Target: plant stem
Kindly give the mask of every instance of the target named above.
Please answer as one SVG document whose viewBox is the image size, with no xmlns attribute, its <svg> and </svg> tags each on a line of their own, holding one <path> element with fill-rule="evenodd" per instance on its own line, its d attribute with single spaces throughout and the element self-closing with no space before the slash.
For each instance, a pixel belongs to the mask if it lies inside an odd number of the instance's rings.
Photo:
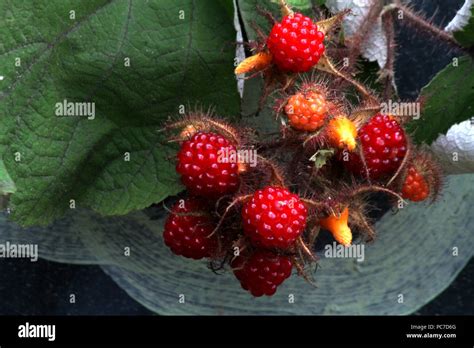
<svg viewBox="0 0 474 348">
<path fill-rule="evenodd" d="M 355 62 L 360 54 L 363 42 L 367 39 L 373 27 L 376 23 L 378 18 L 383 10 L 383 1 L 376 0 L 373 1 L 369 11 L 356 32 L 356 34 L 352 37 L 351 42 L 349 57 L 349 61 L 351 65 L 351 70 L 355 69 L 356 64 L 352 64 L 352 62 Z"/>
<path fill-rule="evenodd" d="M 402 4 L 400 0 L 395 0 L 394 6 L 388 10 L 402 10 L 404 18 L 406 17 L 412 25 L 436 38 L 440 39 L 450 45 L 462 50 L 467 51 L 467 49 L 462 46 L 456 41 L 452 35 L 439 28 L 420 16 L 416 14 L 413 10 L 406 6 L 407 5 Z"/>
<path fill-rule="evenodd" d="M 393 12 L 387 12 L 382 14 L 382 20 L 383 28 L 385 32 L 387 39 L 387 57 L 385 65 L 383 69 L 380 74 L 380 79 L 384 84 L 383 99 L 386 100 L 390 98 L 393 94 L 396 88 L 394 80 L 394 69 L 395 47 L 396 46 L 395 39 L 394 27 Z"/>
</svg>

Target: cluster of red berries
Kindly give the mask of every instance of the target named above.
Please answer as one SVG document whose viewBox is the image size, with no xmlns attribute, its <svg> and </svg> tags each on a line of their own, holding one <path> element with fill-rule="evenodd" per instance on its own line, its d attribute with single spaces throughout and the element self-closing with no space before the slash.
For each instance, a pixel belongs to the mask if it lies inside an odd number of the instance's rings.
<svg viewBox="0 0 474 348">
<path fill-rule="evenodd" d="M 175 254 L 195 259 L 218 257 L 222 252 L 218 249 L 218 236 L 215 230 L 217 225 L 212 213 L 212 202 L 225 195 L 234 193 L 239 187 L 239 173 L 237 163 L 233 163 L 224 155 L 237 148 L 229 140 L 218 134 L 210 132 L 198 132 L 182 143 L 178 153 L 176 170 L 181 176 L 181 180 L 193 197 L 178 201 L 173 208 L 164 226 L 164 242 Z M 243 206 L 241 214 L 243 232 L 249 239 L 254 248 L 253 253 L 238 255 L 232 260 L 231 265 L 243 288 L 251 292 L 254 296 L 273 295 L 277 287 L 291 274 L 292 262 L 285 253 L 302 233 L 306 225 L 307 209 L 298 196 L 281 187 L 268 186 L 255 192 Z"/>
<path fill-rule="evenodd" d="M 229 264 L 242 287 L 254 296 L 273 295 L 280 284 L 291 275 L 293 268 L 304 275 L 304 266 L 308 258 L 314 262 L 313 242 L 321 228 L 331 232 L 336 241 L 348 247 L 353 239 L 351 227 L 371 229 L 362 209 L 356 214 L 351 214 L 353 199 L 350 191 L 359 192 L 373 188 L 414 201 L 421 201 L 435 195 L 439 174 L 428 156 L 410 150 L 410 141 L 396 117 L 375 111 L 359 113 L 354 110 L 348 113 L 341 102 L 328 97 L 327 87 L 320 83 L 306 81 L 303 85 L 286 89 L 275 107 L 278 114 L 284 114 L 291 129 L 274 150 L 279 149 L 280 155 L 271 154 L 277 160 L 271 161 L 261 156 L 270 166 L 273 179 L 255 180 L 261 173 L 248 180 L 246 167 L 228 156 L 242 148 L 239 131 L 219 120 L 200 115 L 176 123 L 181 129 L 181 146 L 177 156 L 176 170 L 187 190 L 188 198 L 181 200 L 173 207 L 164 227 L 164 242 L 175 254 L 194 259 L 222 260 L 222 264 Z M 309 71 L 324 54 L 324 34 L 312 20 L 298 13 L 292 13 L 275 23 L 266 41 L 266 50 L 248 59 L 235 72 L 242 73 L 268 63 L 276 66 L 273 73 L 285 74 Z M 314 170 L 306 155 L 312 150 L 326 150 L 335 155 L 332 162 L 319 164 L 320 172 Z M 304 186 L 304 196 L 291 192 L 280 173 L 280 162 L 288 171 L 301 169 L 302 173 L 292 177 L 291 187 L 297 192 Z M 301 161 L 288 166 L 288 151 L 294 151 L 293 156 L 303 155 Z M 238 202 L 242 209 L 237 213 L 229 213 Z M 228 225 L 223 225 L 228 213 L 232 216 Z M 222 202 L 228 203 L 225 210 L 219 209 Z M 258 149 L 262 145 L 251 140 Z"/>
<path fill-rule="evenodd" d="M 212 132 L 198 131 L 182 142 L 180 150 L 177 155 L 176 169 L 191 196 L 175 204 L 166 222 L 164 230 L 164 242 L 175 254 L 195 259 L 222 257 L 228 251 L 219 249 L 219 236 L 217 219 L 213 211 L 213 206 L 218 199 L 237 192 L 241 183 L 241 177 L 238 163 L 231 162 L 224 154 L 237 150 L 237 145 L 222 135 Z M 295 249 L 296 240 L 302 235 L 306 227 L 309 209 L 297 194 L 292 193 L 285 187 L 269 185 L 254 191 L 243 203 L 240 215 L 242 235 L 246 237 L 251 246 L 251 252 L 236 253 L 230 263 L 243 288 L 251 292 L 254 296 L 273 295 L 280 284 L 290 276 L 292 268 L 291 254 Z M 352 151 L 346 166 L 353 174 L 362 177 L 368 173 L 371 179 L 380 179 L 397 171 L 403 160 L 407 150 L 407 139 L 404 131 L 395 119 L 387 115 L 375 114 L 359 131 L 358 136 L 364 159 Z M 418 172 L 413 164 L 408 169 L 401 194 L 405 198 L 415 201 L 426 199 L 430 189 L 425 178 Z M 352 236 L 347 226 L 348 209 L 344 209 L 345 226 L 332 217 L 320 221 L 320 225 L 330 230 L 340 243 L 347 245 L 351 244 Z M 331 228 L 335 220 L 338 224 Z"/>
</svg>

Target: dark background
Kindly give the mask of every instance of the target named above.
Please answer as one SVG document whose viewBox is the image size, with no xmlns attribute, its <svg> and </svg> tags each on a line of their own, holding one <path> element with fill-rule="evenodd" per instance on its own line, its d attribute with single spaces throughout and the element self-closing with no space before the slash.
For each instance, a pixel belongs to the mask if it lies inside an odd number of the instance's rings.
<svg viewBox="0 0 474 348">
<path fill-rule="evenodd" d="M 40 260 L 35 263 L 20 259 L 0 259 L 0 315 L 148 315 L 153 314 L 131 298 L 110 278 L 97 266 L 70 265 Z M 401 26 L 397 29 L 398 53 L 396 63 L 396 75 L 400 98 L 405 99 L 415 99 L 420 89 L 429 82 L 434 75 L 451 61 L 452 57 L 459 55 L 459 52 L 451 50 L 447 46 L 432 39 L 428 36 L 409 27 Z M 436 298 L 415 313 L 419 315 L 451 315 L 474 314 L 474 260 L 471 260 L 450 286 Z M 411 2 L 414 7 L 421 10 L 437 24 L 443 27 L 448 23 L 465 0 L 416 0 Z M 76 304 L 69 304 L 69 294 L 75 294 Z"/>
</svg>

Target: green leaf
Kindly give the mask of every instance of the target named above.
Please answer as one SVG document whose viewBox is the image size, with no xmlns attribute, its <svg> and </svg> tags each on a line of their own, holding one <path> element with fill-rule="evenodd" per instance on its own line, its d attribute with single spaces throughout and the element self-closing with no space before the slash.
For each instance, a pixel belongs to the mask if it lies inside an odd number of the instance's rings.
<svg viewBox="0 0 474 348">
<path fill-rule="evenodd" d="M 323 167 L 326 163 L 329 158 L 334 155 L 335 151 L 334 149 L 319 149 L 321 150 L 317 150 L 317 152 L 308 160 L 315 162 L 315 168 L 319 169 Z"/>
<path fill-rule="evenodd" d="M 22 0 L 0 3 L 0 12 L 5 15 L 0 23 L 0 70 L 4 78 L 0 83 L 0 154 L 18 189 L 12 200 L 13 218 L 24 225 L 45 224 L 64 214 L 73 199 L 77 207 L 91 207 L 101 214 L 124 214 L 132 210 L 143 208 L 181 190 L 174 170 L 173 157 L 175 148 L 166 142 L 163 135 L 157 132 L 169 116 L 177 114 L 181 105 L 215 106 L 219 115 L 236 115 L 239 109 L 239 100 L 233 73 L 235 31 L 232 20 L 222 3 L 211 0 L 150 0 L 146 1 L 102 0 L 77 1 L 73 0 L 53 0 L 35 3 Z M 66 100 L 72 102 L 89 102 L 95 105 L 95 118 L 90 120 L 85 117 L 59 117 L 55 115 L 56 104 Z M 14 161 L 15 154 L 22 156 L 20 162 Z"/>
<path fill-rule="evenodd" d="M 452 125 L 470 118 L 474 116 L 474 63 L 472 59 L 466 56 L 459 59 L 457 66 L 450 64 L 435 76 L 429 84 L 422 89 L 421 93 L 421 97 L 426 100 L 420 119 L 411 121 L 406 127 L 413 135 L 417 143 L 425 143 L 429 144 L 435 140 L 440 134 L 445 134 Z"/>
<path fill-rule="evenodd" d="M 470 47 L 474 45 L 474 6 L 472 6 L 470 10 L 471 11 L 471 15 L 467 24 L 459 31 L 455 31 L 453 34 L 454 37 L 459 43 L 465 47 Z"/>
<path fill-rule="evenodd" d="M 225 11 L 225 12 L 227 15 L 229 20 L 233 20 L 234 16 L 234 0 L 217 0 Z"/>
</svg>

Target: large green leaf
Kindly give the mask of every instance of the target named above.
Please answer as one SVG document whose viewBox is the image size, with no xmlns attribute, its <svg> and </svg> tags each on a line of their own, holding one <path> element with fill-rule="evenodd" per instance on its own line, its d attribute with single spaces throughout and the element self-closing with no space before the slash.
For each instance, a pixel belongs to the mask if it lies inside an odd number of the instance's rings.
<svg viewBox="0 0 474 348">
<path fill-rule="evenodd" d="M 171 158 L 174 150 L 157 131 L 168 116 L 177 114 L 181 105 L 214 105 L 219 114 L 233 115 L 238 112 L 239 102 L 235 81 L 232 77 L 235 34 L 231 15 L 221 2 L 212 0 L 160 0 L 138 1 L 114 0 L 54 0 L 35 2 L 25 1 L 1 1 L 0 8 L 4 20 L 0 22 L 0 70 L 4 78 L 0 83 L 0 152 L 18 189 L 12 200 L 13 218 L 24 225 L 45 224 L 62 215 L 70 206 L 70 200 L 74 199 L 77 206 L 88 206 L 103 214 L 124 214 L 132 210 L 143 208 L 181 190 Z M 95 102 L 95 119 L 89 120 L 84 117 L 56 117 L 55 105 L 66 100 L 74 102 Z"/>
<path fill-rule="evenodd" d="M 233 20 L 234 16 L 234 0 L 217 0 L 225 11 L 227 15 L 230 20 Z"/>
<path fill-rule="evenodd" d="M 437 138 L 440 134 L 444 134 L 453 124 L 458 123 L 474 116 L 474 63 L 472 59 L 468 57 L 461 57 L 456 65 L 450 64 L 435 76 L 431 82 L 421 90 L 421 95 L 425 102 L 422 114 L 420 119 L 414 120 L 408 124 L 408 128 L 413 134 L 415 140 L 419 143 L 425 142 L 429 144 Z"/>
</svg>

